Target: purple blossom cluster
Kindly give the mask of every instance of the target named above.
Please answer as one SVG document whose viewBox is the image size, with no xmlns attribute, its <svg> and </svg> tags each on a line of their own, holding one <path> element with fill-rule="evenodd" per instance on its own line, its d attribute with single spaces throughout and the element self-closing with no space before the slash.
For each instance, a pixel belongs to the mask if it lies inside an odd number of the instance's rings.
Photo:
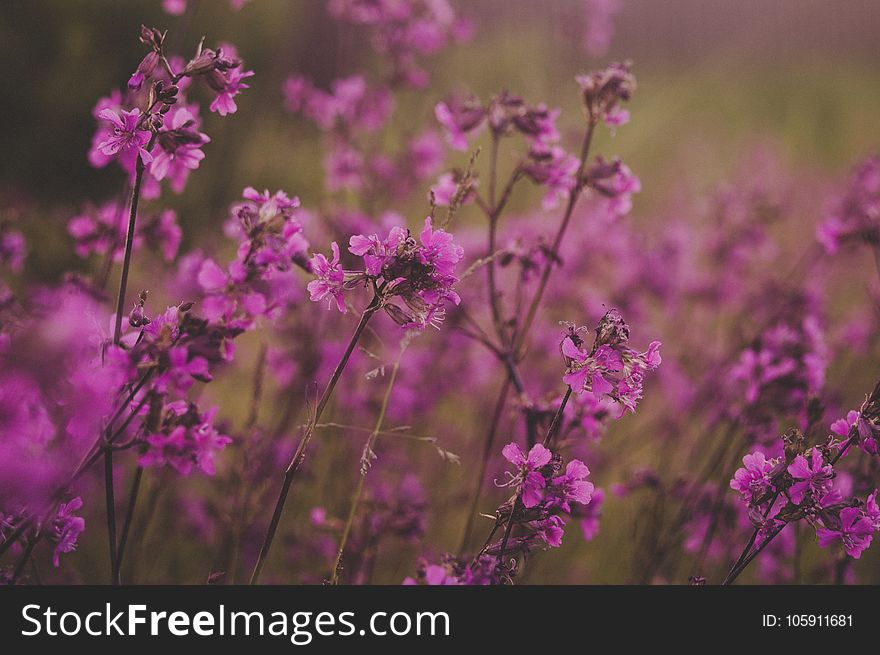
<svg viewBox="0 0 880 655">
<path fill-rule="evenodd" d="M 225 166 L 236 199 L 220 217 L 204 203 L 174 201 L 213 149 L 230 136 L 214 126 L 236 112 L 253 75 L 232 45 L 199 43 L 188 59 L 171 52 L 166 31 L 142 26 L 139 37 L 146 52 L 122 88 L 97 101 L 89 163 L 121 170 L 119 188 L 63 217 L 72 257 L 55 257 L 58 274 L 28 270 L 53 255 L 22 204 L 0 210 L 0 580 L 15 583 L 100 581 L 163 581 L 184 571 L 208 582 L 485 585 L 536 582 L 535 558 L 563 564 L 571 554 L 631 553 L 626 581 L 648 583 L 855 581 L 880 523 L 877 495 L 880 386 L 860 402 L 854 391 L 877 380 L 870 363 L 878 348 L 877 289 L 851 282 L 865 271 L 835 253 L 858 241 L 876 255 L 880 157 L 868 156 L 832 197 L 806 247 L 798 237 L 827 189 L 791 175 L 762 149 L 707 198 L 641 206 L 641 180 L 615 150 L 638 90 L 631 62 L 607 63 L 575 77 L 550 104 L 505 90 L 478 95 L 431 81 L 441 54 L 470 40 L 475 24 L 447 0 L 329 0 L 321 10 L 359 44 L 361 57 L 285 78 L 274 104 L 298 133 L 315 132 L 309 164 L 324 171 L 323 182 L 275 192 L 279 172 L 251 171 L 252 188 Z M 606 56 L 620 0 L 589 0 L 576 51 Z M 164 0 L 166 14 L 194 16 L 195 2 Z M 586 557 L 582 574 L 599 579 Z M 573 116 L 554 107 L 580 106 Z"/>
</svg>

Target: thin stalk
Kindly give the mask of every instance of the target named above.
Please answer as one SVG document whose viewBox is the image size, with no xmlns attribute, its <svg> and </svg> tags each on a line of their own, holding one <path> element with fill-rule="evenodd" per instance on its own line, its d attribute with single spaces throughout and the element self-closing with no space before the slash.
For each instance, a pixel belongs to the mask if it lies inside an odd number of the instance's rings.
<svg viewBox="0 0 880 655">
<path fill-rule="evenodd" d="M 142 466 L 137 466 L 135 471 L 129 496 L 129 501 L 120 537 L 117 548 L 117 572 L 121 571 L 123 559 L 127 542 L 135 512 L 136 504 L 139 496 L 144 470 Z"/>
<path fill-rule="evenodd" d="M 363 313 L 343 355 L 336 367 L 327 386 L 318 402 L 315 411 L 308 424 L 298 447 L 284 473 L 281 487 L 260 553 L 250 580 L 252 585 L 257 583 L 270 550 L 286 501 L 294 477 L 305 457 L 305 452 L 323 412 L 351 355 L 370 319 L 380 307 L 380 299 L 377 294 Z"/>
<path fill-rule="evenodd" d="M 114 344 L 118 345 L 121 337 L 122 318 L 124 307 L 135 234 L 137 212 L 140 196 L 141 185 L 145 168 L 143 161 L 138 156 L 135 173 L 135 179 L 132 189 L 129 217 L 120 283 L 117 298 L 114 332 Z M 156 140 L 156 135 L 154 132 L 146 148 L 149 153 Z"/>
<path fill-rule="evenodd" d="M 596 123 L 590 119 L 587 128 L 582 145 L 580 156 L 580 163 L 576 175 L 576 183 L 570 193 L 566 209 L 552 245 L 550 254 L 543 268 L 538 288 L 529 307 L 525 320 L 513 340 L 513 352 L 518 354 L 536 316 L 538 308 L 544 294 L 551 274 L 559 253 L 559 249 L 569 224 L 574 209 L 584 187 L 583 176 Z"/>
<path fill-rule="evenodd" d="M 111 567 L 111 584 L 116 585 L 120 584 L 117 554 L 117 537 L 113 471 L 112 452 L 108 445 L 104 452 L 104 479 L 106 507 L 106 517 Z"/>
<path fill-rule="evenodd" d="M 490 160 L 489 195 L 489 209 L 488 216 L 489 220 L 488 241 L 488 256 L 492 255 L 496 250 L 498 214 L 496 203 L 497 166 L 499 143 L 498 135 L 493 130 Z M 489 299 L 493 322 L 500 343 L 504 346 L 506 337 L 499 300 L 495 272 L 496 272 L 494 259 L 490 259 L 487 266 L 487 278 Z"/>
<path fill-rule="evenodd" d="M 135 170 L 135 180 L 133 185 L 123 262 L 117 299 L 113 342 L 115 346 L 120 344 L 122 320 L 135 235 L 137 212 L 140 196 L 141 185 L 145 168 L 143 160 L 138 155 Z M 106 513 L 111 569 L 111 582 L 115 585 L 120 584 L 117 549 L 116 519 L 113 476 L 112 451 L 106 443 L 103 453 L 104 458 Z M 150 151 L 155 143 L 157 136 L 154 132 L 145 150 Z M 109 434 L 110 427 L 106 429 Z"/>
<path fill-rule="evenodd" d="M 500 421 L 509 392 L 511 383 L 509 377 L 505 377 L 497 399 L 491 422 L 484 443 L 483 451 L 481 455 L 479 470 L 471 503 L 467 516 L 467 520 L 458 552 L 464 552 L 471 538 L 481 494 L 482 487 Z"/>
<path fill-rule="evenodd" d="M 544 448 L 549 448 L 552 440 L 558 431 L 564 411 L 573 391 L 571 387 L 569 386 L 552 420 L 547 433 L 543 442 Z"/>
<path fill-rule="evenodd" d="M 376 438 L 381 431 L 388 405 L 400 366 L 401 361 L 408 344 L 408 338 L 405 338 L 401 346 L 399 354 L 393 366 L 375 425 L 366 442 L 361 462 L 360 474 L 348 516 L 341 536 L 331 574 L 330 584 L 335 586 L 338 582 L 338 578 L 345 547 L 357 513 L 363 494 L 370 458 Z"/>
<path fill-rule="evenodd" d="M 21 575 L 26 564 L 30 561 L 33 550 L 39 540 L 39 536 L 36 535 L 30 539 L 25 549 L 14 570 L 12 577 L 12 584 L 15 584 Z"/>
<path fill-rule="evenodd" d="M 522 486 L 517 491 L 516 498 L 510 514 L 500 546 L 497 558 L 499 564 L 502 562 L 509 538 L 511 534 L 514 521 L 514 516 L 523 508 L 522 493 Z"/>
</svg>

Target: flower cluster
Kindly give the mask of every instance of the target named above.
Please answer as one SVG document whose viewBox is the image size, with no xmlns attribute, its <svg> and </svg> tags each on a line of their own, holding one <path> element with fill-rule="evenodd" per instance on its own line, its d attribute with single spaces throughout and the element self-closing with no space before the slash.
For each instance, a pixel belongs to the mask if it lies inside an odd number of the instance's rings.
<svg viewBox="0 0 880 655">
<path fill-rule="evenodd" d="M 429 73 L 418 64 L 419 57 L 436 54 L 452 42 L 468 41 L 473 31 L 470 20 L 458 14 L 448 0 L 408 0 L 404 2 L 365 2 L 361 0 L 330 0 L 328 7 L 329 14 L 338 20 L 367 28 L 372 47 L 387 58 L 391 65 L 390 81 L 416 88 L 424 88 L 429 82 Z"/>
<path fill-rule="evenodd" d="M 149 174 L 144 182 L 143 197 L 154 198 L 160 194 L 160 181 L 168 180 L 172 189 L 179 194 L 185 186 L 190 171 L 196 169 L 205 156 L 202 147 L 211 140 L 200 129 L 199 104 L 187 101 L 186 95 L 193 80 L 203 80 L 213 96 L 209 109 L 225 116 L 236 111 L 235 97 L 248 86 L 242 81 L 254 74 L 244 70 L 233 46 L 226 46 L 214 50 L 200 46 L 192 59 L 187 62 L 166 52 L 165 34 L 155 28 L 141 27 L 140 41 L 150 49 L 130 78 L 125 93 L 115 90 L 108 96 L 100 99 L 92 112 L 99 124 L 88 156 L 92 166 L 103 167 L 114 161 L 134 180 L 137 162 L 141 161 Z"/>
<path fill-rule="evenodd" d="M 243 201 L 233 206 L 231 219 L 227 224 L 227 233 L 238 241 L 237 255 L 224 270 L 213 259 L 207 258 L 200 263 L 197 277 L 204 299 L 204 314 L 209 321 L 223 325 L 230 330 L 241 331 L 251 329 L 256 319 L 262 315 L 273 319 L 291 300 L 295 283 L 292 277 L 292 268 L 296 266 L 309 270 L 307 253 L 308 243 L 303 234 L 303 226 L 296 213 L 301 203 L 297 197 L 290 198 L 283 190 L 271 195 L 268 191 L 259 192 L 249 186 L 243 193 Z"/>
<path fill-rule="evenodd" d="M 459 298 L 453 288 L 459 279 L 454 275 L 456 266 L 463 256 L 463 248 L 455 243 L 451 234 L 442 229 L 435 229 L 429 216 L 417 240 L 407 228 L 393 227 L 384 240 L 375 235 L 355 235 L 350 238 L 349 252 L 363 260 L 363 270 L 345 271 L 341 268 L 339 248 L 335 242 L 331 246 L 333 256 L 331 260 L 319 253 L 312 258 L 311 267 L 317 278 L 308 285 L 312 301 L 319 302 L 327 299 L 335 303 L 340 312 L 345 312 L 344 291 L 358 285 L 365 284 L 372 286 L 383 309 L 394 321 L 406 328 L 424 329 L 428 325 L 439 325 L 445 315 L 444 300 L 458 304 Z M 392 302 L 393 298 L 399 298 L 403 305 Z"/>
<path fill-rule="evenodd" d="M 396 149 L 377 148 L 373 134 L 388 127 L 397 102 L 397 93 L 406 88 L 423 88 L 428 82 L 428 73 L 419 63 L 420 58 L 437 54 L 450 43 L 469 38 L 469 21 L 459 16 L 447 0 L 411 0 L 389 3 L 366 3 L 359 0 L 335 0 L 327 5 L 328 11 L 335 19 L 355 26 L 367 34 L 371 46 L 385 66 L 371 68 L 384 72 L 368 76 L 359 72 L 334 79 L 326 90 L 315 85 L 311 79 L 299 73 L 291 74 L 282 85 L 286 109 L 292 113 L 300 113 L 328 134 L 328 151 L 324 161 L 326 187 L 331 193 L 345 190 L 378 194 L 387 192 L 396 197 L 402 197 L 414 190 L 420 182 L 437 173 L 443 162 L 444 152 L 442 141 L 435 131 L 428 129 L 407 136 Z"/>
<path fill-rule="evenodd" d="M 586 479 L 590 472 L 582 461 L 573 458 L 562 470 L 562 459 L 540 444 L 535 444 L 526 455 L 514 442 L 503 447 L 502 455 L 517 468 L 514 473 L 507 472 L 508 480 L 501 485 L 515 488 L 515 495 L 496 511 L 497 520 L 505 525 L 521 525 L 527 532 L 507 543 L 503 540 L 486 548 L 485 552 L 494 555 L 503 555 L 509 552 L 526 552 L 540 543 L 554 548 L 561 545 L 567 518 L 572 512 L 572 504 L 587 505 L 591 502 L 594 485 Z"/>
<path fill-rule="evenodd" d="M 128 218 L 128 213 L 111 201 L 97 207 L 88 207 L 79 214 L 70 219 L 67 226 L 68 232 L 74 240 L 74 251 L 81 257 L 85 258 L 93 254 L 108 255 L 115 262 L 121 261 L 124 255 Z M 177 254 L 182 238 L 182 231 L 177 222 L 176 211 L 167 209 L 153 216 L 141 216 L 136 226 L 135 236 L 132 245 L 132 252 L 137 252 L 145 245 L 152 250 L 159 252 L 166 262 L 172 262 Z"/>
<path fill-rule="evenodd" d="M 853 173 L 847 189 L 817 229 L 817 238 L 829 255 L 837 252 L 841 245 L 848 242 L 861 241 L 876 249 L 880 246 L 880 155 L 875 154 L 864 160 Z"/>
<path fill-rule="evenodd" d="M 600 71 L 579 75 L 576 80 L 580 86 L 582 94 L 582 106 L 585 116 L 592 124 L 601 120 L 611 127 L 623 125 L 629 121 L 630 116 L 628 111 L 620 106 L 621 102 L 629 100 L 636 89 L 636 81 L 631 71 L 631 66 L 629 62 L 611 64 L 606 68 Z"/>
<path fill-rule="evenodd" d="M 826 445 L 813 447 L 803 452 L 797 452 L 802 448 L 803 438 L 798 431 L 791 431 L 783 437 L 786 447 L 786 458 L 766 459 L 760 450 L 743 457 L 744 467 L 737 470 L 729 486 L 739 492 L 748 509 L 749 518 L 757 531 L 757 543 L 761 545 L 774 539 L 788 523 L 804 519 L 815 528 L 820 546 L 824 548 L 840 541 L 849 556 L 858 559 L 863 551 L 869 547 L 874 532 L 880 529 L 880 514 L 876 502 L 876 490 L 863 501 L 856 497 L 847 499 L 842 491 L 836 487 L 834 464 L 847 446 L 830 440 Z"/>
<path fill-rule="evenodd" d="M 445 556 L 439 564 L 430 564 L 424 560 L 420 562 L 415 578 L 407 577 L 402 584 L 407 585 L 450 586 L 480 586 L 506 584 L 512 584 L 516 571 L 512 564 L 499 563 L 496 557 L 486 554 L 478 556 L 473 563 L 466 563 L 451 556 Z"/>
<path fill-rule="evenodd" d="M 593 344 L 589 350 L 584 350 L 584 342 L 580 335 L 584 328 L 576 329 L 571 326 L 561 345 L 562 352 L 568 371 L 562 379 L 578 394 L 589 392 L 598 400 L 607 395 L 621 406 L 621 417 L 627 410 L 633 413 L 643 394 L 643 384 L 645 373 L 657 369 L 661 362 L 659 351 L 660 341 L 652 341 L 645 352 L 635 351 L 628 346 L 629 327 L 616 310 L 609 310 L 596 326 Z"/>
<path fill-rule="evenodd" d="M 169 465 L 182 475 L 188 475 L 195 467 L 208 475 L 215 475 L 215 455 L 231 442 L 230 438 L 218 432 L 213 421 L 219 408 L 215 407 L 202 414 L 195 405 L 179 401 L 175 401 L 164 406 L 157 431 L 145 436 L 145 451 L 138 460 L 141 466 L 150 467 Z"/>
</svg>

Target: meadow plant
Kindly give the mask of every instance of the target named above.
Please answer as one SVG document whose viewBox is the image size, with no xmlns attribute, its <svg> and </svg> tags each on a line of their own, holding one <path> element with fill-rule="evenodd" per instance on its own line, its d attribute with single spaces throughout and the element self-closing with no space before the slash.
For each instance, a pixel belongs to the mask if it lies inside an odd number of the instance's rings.
<svg viewBox="0 0 880 655">
<path fill-rule="evenodd" d="M 291 193 L 233 180 L 243 190 L 211 236 L 196 243 L 167 199 L 182 194 L 224 135 L 207 114 L 233 121 L 252 110 L 246 92 L 254 74 L 233 45 L 198 42 L 186 53 L 172 52 L 167 31 L 143 25 L 138 36 L 146 52 L 119 87 L 97 101 L 89 165 L 118 169 L 121 188 L 62 217 L 79 269 L 50 282 L 28 274 L 28 259 L 42 244 L 26 242 L 17 207 L 0 209 L 0 577 L 6 583 L 145 580 L 156 518 L 173 506 L 174 528 L 163 531 L 164 554 L 190 535 L 209 556 L 199 560 L 201 581 L 474 585 L 532 581 L 571 540 L 600 540 L 606 516 L 634 522 L 627 582 L 731 584 L 747 570 L 764 582 L 849 581 L 880 525 L 877 492 L 880 385 L 858 402 L 839 367 L 861 382 L 878 374 L 863 357 L 877 348 L 876 289 L 849 313 L 836 310 L 833 269 L 864 248 L 880 263 L 880 156 L 868 156 L 826 202 L 800 258 L 788 259 L 776 230 L 802 214 L 794 199 L 804 185 L 763 151 L 744 163 L 741 174 L 704 200 L 682 203 L 652 231 L 632 215 L 641 180 L 612 149 L 639 98 L 633 62 L 598 64 L 559 90 L 580 106 L 579 116 L 502 88 L 482 97 L 462 87 L 440 93 L 431 79 L 434 58 L 473 39 L 477 24 L 448 0 L 328 0 L 327 16 L 366 42 L 372 59 L 331 79 L 313 79 L 289 64 L 275 100 L 290 122 L 317 133 L 324 187 Z M 582 47 L 595 59 L 607 54 L 619 0 L 588 1 Z M 107 529 L 106 577 L 83 577 L 75 551 Z M 171 17 L 194 11 L 185 0 L 162 0 Z M 661 454 L 647 465 L 638 455 L 646 448 Z M 804 562 L 809 539 L 822 550 Z"/>
</svg>

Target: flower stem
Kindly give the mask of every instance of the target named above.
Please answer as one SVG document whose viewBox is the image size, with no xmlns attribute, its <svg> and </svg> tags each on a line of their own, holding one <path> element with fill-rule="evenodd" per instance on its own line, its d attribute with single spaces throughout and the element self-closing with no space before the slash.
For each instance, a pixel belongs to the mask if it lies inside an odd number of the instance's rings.
<svg viewBox="0 0 880 655">
<path fill-rule="evenodd" d="M 119 345 L 121 337 L 121 327 L 135 234 L 137 211 L 139 202 L 141 185 L 145 168 L 143 160 L 138 156 L 135 168 L 135 180 L 133 185 L 123 262 L 117 299 L 113 341 L 114 345 Z M 112 451 L 109 447 L 109 443 L 105 443 L 104 457 L 106 512 L 111 568 L 111 582 L 115 585 L 120 584 L 118 562 L 114 489 L 113 476 Z M 153 133 L 145 151 L 150 151 L 155 143 L 157 135 Z"/>
<path fill-rule="evenodd" d="M 318 402 L 313 415 L 310 419 L 297 449 L 284 473 L 281 487 L 265 537 L 263 544 L 250 580 L 251 586 L 257 583 L 270 550 L 286 501 L 294 477 L 305 457 L 306 450 L 319 420 L 351 355 L 370 319 L 378 310 L 382 304 L 378 294 L 373 299 L 368 307 L 364 311 L 343 355 L 336 367 L 327 386 Z"/>
<path fill-rule="evenodd" d="M 129 534 L 135 511 L 136 504 L 139 496 L 144 470 L 142 466 L 137 466 L 135 471 L 129 496 L 129 501 L 120 538 L 118 543 L 116 557 L 117 575 L 121 576 L 122 563 Z"/>
<path fill-rule="evenodd" d="M 106 506 L 106 520 L 107 524 L 111 570 L 111 584 L 116 585 L 120 584 L 118 563 L 117 556 L 117 537 L 115 504 L 113 471 L 112 450 L 107 446 L 104 452 L 104 479 Z"/>
<path fill-rule="evenodd" d="M 513 341 L 513 351 L 517 355 L 522 347 L 536 315 L 553 269 L 557 261 L 560 247 L 579 197 L 584 186 L 583 176 L 590 149 L 595 126 L 595 122 L 591 120 L 588 124 L 582 144 L 579 167 L 577 171 L 575 185 L 570 193 L 566 209 L 552 245 L 550 253 L 544 265 L 538 287 L 527 312 L 525 320 L 518 330 Z"/>
<path fill-rule="evenodd" d="M 569 386 L 552 420 L 547 433 L 543 442 L 543 446 L 546 448 L 550 447 L 552 440 L 558 431 L 565 408 L 573 392 L 571 387 Z"/>
<path fill-rule="evenodd" d="M 509 392 L 511 383 L 509 377 L 506 376 L 501 388 L 490 425 L 485 440 L 478 473 L 475 484 L 475 489 L 467 516 L 467 520 L 458 552 L 464 552 L 471 538 L 480 498 L 483 483 L 500 421 Z"/>
<path fill-rule="evenodd" d="M 390 398 L 397 376 L 402 358 L 408 345 L 408 337 L 404 337 L 398 356 L 393 366 L 374 428 L 367 440 L 362 456 L 360 473 L 350 509 L 340 540 L 329 583 L 335 586 L 338 582 L 338 577 L 346 544 L 363 495 L 366 476 L 368 472 L 369 461 L 375 441 L 381 431 Z"/>
<path fill-rule="evenodd" d="M 135 172 L 135 178 L 132 190 L 128 226 L 119 288 L 117 298 L 113 344 L 118 345 L 120 341 L 122 320 L 129 273 L 135 235 L 136 220 L 142 182 L 145 166 L 142 159 L 138 157 Z M 155 132 L 146 147 L 147 152 L 151 150 L 156 140 Z"/>
</svg>

